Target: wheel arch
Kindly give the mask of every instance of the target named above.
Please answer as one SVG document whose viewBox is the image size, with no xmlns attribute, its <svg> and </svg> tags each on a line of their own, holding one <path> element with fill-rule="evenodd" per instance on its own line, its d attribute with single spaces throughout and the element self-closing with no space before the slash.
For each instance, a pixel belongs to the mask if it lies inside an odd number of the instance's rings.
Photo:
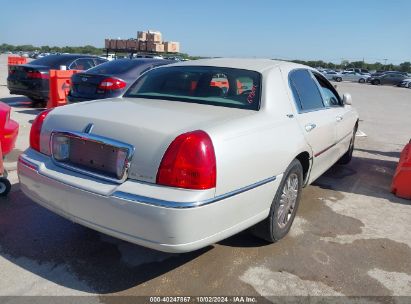
<svg viewBox="0 0 411 304">
<path fill-rule="evenodd" d="M 303 177 L 304 183 L 305 185 L 308 180 L 309 174 L 311 167 L 311 158 L 309 152 L 305 151 L 297 155 L 295 158 L 296 159 L 301 163 L 303 170 Z"/>
</svg>

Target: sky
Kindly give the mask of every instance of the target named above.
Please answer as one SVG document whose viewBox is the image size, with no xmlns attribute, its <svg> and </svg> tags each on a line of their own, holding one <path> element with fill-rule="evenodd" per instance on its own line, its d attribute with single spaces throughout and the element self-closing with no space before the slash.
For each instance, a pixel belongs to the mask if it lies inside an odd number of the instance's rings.
<svg viewBox="0 0 411 304">
<path fill-rule="evenodd" d="M 35 0 L 0 0 L 0 43 L 66 46 L 78 46 L 88 44 L 103 48 L 105 38 L 135 38 L 138 30 L 158 30 L 162 32 L 164 40 L 181 42 L 181 52 L 201 56 L 244 57 L 258 57 L 282 59 L 321 60 L 339 62 L 343 59 L 353 61 L 363 59 L 367 62 L 385 61 L 396 64 L 406 61 L 411 61 L 411 0 L 347 0 L 341 1 L 319 0 L 170 0 L 97 0 Z"/>
</svg>

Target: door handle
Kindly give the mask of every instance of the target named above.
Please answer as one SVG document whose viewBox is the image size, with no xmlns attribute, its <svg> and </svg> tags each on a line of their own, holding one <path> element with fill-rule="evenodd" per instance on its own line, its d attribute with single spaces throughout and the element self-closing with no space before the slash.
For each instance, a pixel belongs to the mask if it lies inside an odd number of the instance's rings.
<svg viewBox="0 0 411 304">
<path fill-rule="evenodd" d="M 316 128 L 316 124 L 312 123 L 308 123 L 310 124 L 305 125 L 305 129 L 307 132 L 311 132 L 312 130 Z"/>
<path fill-rule="evenodd" d="M 337 122 L 341 122 L 343 119 L 343 117 L 341 116 L 336 116 L 336 120 Z"/>
</svg>

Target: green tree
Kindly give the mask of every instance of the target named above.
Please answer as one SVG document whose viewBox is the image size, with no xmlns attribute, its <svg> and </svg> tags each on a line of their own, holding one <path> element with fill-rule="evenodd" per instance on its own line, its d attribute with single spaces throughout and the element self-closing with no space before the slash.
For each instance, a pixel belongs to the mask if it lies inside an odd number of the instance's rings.
<svg viewBox="0 0 411 304">
<path fill-rule="evenodd" d="M 411 62 L 404 62 L 400 64 L 399 67 L 400 71 L 405 72 L 411 72 Z"/>
</svg>

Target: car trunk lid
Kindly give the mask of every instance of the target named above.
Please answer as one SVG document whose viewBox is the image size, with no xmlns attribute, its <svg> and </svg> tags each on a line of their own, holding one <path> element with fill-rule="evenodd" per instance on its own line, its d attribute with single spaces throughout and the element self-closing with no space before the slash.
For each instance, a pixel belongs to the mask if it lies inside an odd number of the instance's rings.
<svg viewBox="0 0 411 304">
<path fill-rule="evenodd" d="M 237 109 L 214 106 L 162 100 L 125 98 L 116 98 L 67 106 L 62 109 L 57 108 L 50 113 L 46 120 L 42 131 L 41 148 L 43 152 L 49 153 L 49 140 L 52 131 L 68 131 L 83 132 L 92 125 L 91 134 L 133 145 L 135 149 L 129 172 L 129 178 L 147 182 L 155 183 L 159 165 L 164 154 L 170 143 L 180 134 L 195 130 L 203 130 L 207 132 L 207 129 L 219 124 L 256 113 L 255 111 Z"/>
</svg>

